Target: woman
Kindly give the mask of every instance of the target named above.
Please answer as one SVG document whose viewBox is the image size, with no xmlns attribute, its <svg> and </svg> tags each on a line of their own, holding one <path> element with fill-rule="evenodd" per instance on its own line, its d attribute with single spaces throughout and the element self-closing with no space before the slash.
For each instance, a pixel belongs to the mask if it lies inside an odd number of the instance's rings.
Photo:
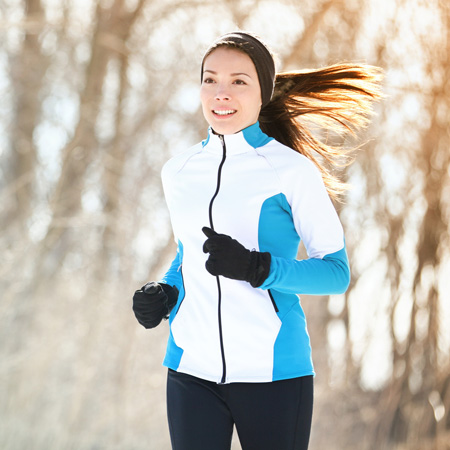
<svg viewBox="0 0 450 450">
<path fill-rule="evenodd" d="M 173 263 L 160 283 L 149 283 L 135 293 L 133 307 L 139 322 L 146 327 L 155 327 L 170 310 L 170 333 L 164 365 L 169 368 L 167 387 L 168 418 L 172 445 L 175 450 L 218 450 L 230 448 L 233 426 L 235 426 L 243 449 L 307 449 L 309 440 L 313 401 L 313 367 L 306 320 L 297 294 L 325 295 L 346 292 L 350 275 L 342 227 L 329 196 L 336 196 L 344 188 L 319 159 L 338 164 L 343 152 L 318 140 L 299 119 L 305 118 L 329 127 L 335 121 L 335 131 L 350 130 L 365 123 L 371 100 L 377 98 L 378 70 L 367 66 L 343 65 L 307 72 L 294 72 L 276 75 L 272 54 L 259 39 L 248 33 L 236 32 L 220 37 L 207 51 L 202 63 L 201 101 L 204 115 L 210 126 L 206 140 L 171 159 L 162 170 L 164 191 L 178 248 Z M 296 260 L 301 239 L 309 257 L 304 260 Z"/>
</svg>

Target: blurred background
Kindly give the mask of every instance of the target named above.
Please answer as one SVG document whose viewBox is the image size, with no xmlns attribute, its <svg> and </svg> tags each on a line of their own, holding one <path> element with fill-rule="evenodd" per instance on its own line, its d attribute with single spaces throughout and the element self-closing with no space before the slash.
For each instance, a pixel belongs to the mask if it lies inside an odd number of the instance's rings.
<svg viewBox="0 0 450 450">
<path fill-rule="evenodd" d="M 344 61 L 364 62 L 384 68 L 383 101 L 377 103 L 371 124 L 358 138 L 363 145 L 343 175 L 353 187 L 337 207 L 345 229 L 353 280 L 347 295 L 301 298 L 309 320 L 316 372 L 316 398 L 311 450 L 357 449 L 434 450 L 450 449 L 450 175 L 450 2 L 441 0 L 0 0 L 0 448 L 6 450 L 170 449 L 165 412 L 165 369 L 161 366 L 168 333 L 168 323 L 148 332 L 137 323 L 131 309 L 131 294 L 148 280 L 160 278 L 174 255 L 175 248 L 160 183 L 160 170 L 166 159 L 205 138 L 206 128 L 198 98 L 201 58 L 208 44 L 218 35 L 239 28 L 258 33 L 276 53 L 278 70 L 313 68 Z"/>
</svg>

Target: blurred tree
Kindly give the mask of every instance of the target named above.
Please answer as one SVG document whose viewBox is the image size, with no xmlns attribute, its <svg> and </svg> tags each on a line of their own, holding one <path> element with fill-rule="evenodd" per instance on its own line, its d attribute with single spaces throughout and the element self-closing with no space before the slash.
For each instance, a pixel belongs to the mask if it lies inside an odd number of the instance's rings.
<svg viewBox="0 0 450 450">
<path fill-rule="evenodd" d="M 32 212 L 36 173 L 36 150 L 33 140 L 33 132 L 40 119 L 40 94 L 49 61 L 41 52 L 38 37 L 38 31 L 43 21 L 44 11 L 40 0 L 27 0 L 24 5 L 25 23 L 25 29 L 21 51 L 15 55 L 11 55 L 11 75 L 15 81 L 13 86 L 15 102 L 14 117 L 11 121 L 10 140 L 13 151 L 9 154 L 8 169 L 5 173 L 6 183 L 10 184 L 10 189 L 14 194 L 9 197 L 6 206 L 7 214 L 2 215 L 2 230 L 12 225 L 20 227 L 20 233 L 26 231 L 25 221 Z"/>
<path fill-rule="evenodd" d="M 394 301 L 391 318 L 392 324 L 402 294 L 401 274 L 408 270 L 407 261 L 401 259 L 397 253 L 406 234 L 411 232 L 410 215 L 419 200 L 422 205 L 423 214 L 417 222 L 417 234 L 415 248 L 416 262 L 410 290 L 411 307 L 408 332 L 405 339 L 399 339 L 391 327 L 391 337 L 393 344 L 393 364 L 394 370 L 392 383 L 385 391 L 385 414 L 379 424 L 378 442 L 384 442 L 387 436 L 419 446 L 421 436 L 436 436 L 436 442 L 448 439 L 450 397 L 448 393 L 449 374 L 448 351 L 448 336 L 445 345 L 441 337 L 448 335 L 443 315 L 445 294 L 440 288 L 440 273 L 444 273 L 444 264 L 448 264 L 449 243 L 448 236 L 449 225 L 448 202 L 450 155 L 449 121 L 450 99 L 449 95 L 450 55 L 450 6 L 445 1 L 435 4 L 443 33 L 434 37 L 423 36 L 420 42 L 425 55 L 424 69 L 427 80 L 420 92 L 425 124 L 415 124 L 423 130 L 413 163 L 411 180 L 419 185 L 421 190 L 416 199 L 405 202 L 405 211 L 401 216 L 393 214 L 387 210 L 383 213 L 392 227 L 387 253 L 389 265 L 397 269 L 389 273 Z M 436 448 L 447 448 L 436 443 Z"/>
</svg>

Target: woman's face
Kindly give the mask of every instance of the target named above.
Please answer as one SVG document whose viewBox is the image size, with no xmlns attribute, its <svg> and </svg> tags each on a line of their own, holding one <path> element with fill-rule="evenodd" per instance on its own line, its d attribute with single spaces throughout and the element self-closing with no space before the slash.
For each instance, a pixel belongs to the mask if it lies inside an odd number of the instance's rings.
<svg viewBox="0 0 450 450">
<path fill-rule="evenodd" d="M 206 57 L 203 68 L 203 77 L 200 95 L 204 117 L 216 133 L 225 135 L 236 133 L 257 122 L 262 104 L 260 86 L 257 72 L 252 60 L 247 54 L 235 49 L 224 47 L 219 47 Z"/>
</svg>

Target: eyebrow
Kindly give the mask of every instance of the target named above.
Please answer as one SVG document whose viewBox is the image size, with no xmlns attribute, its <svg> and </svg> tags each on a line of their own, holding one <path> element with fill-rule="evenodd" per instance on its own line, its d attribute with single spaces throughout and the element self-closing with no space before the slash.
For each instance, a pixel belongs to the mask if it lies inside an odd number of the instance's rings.
<svg viewBox="0 0 450 450">
<path fill-rule="evenodd" d="M 251 78 L 251 76 L 246 73 L 242 72 L 237 72 L 239 73 L 232 73 L 229 75 L 234 76 L 238 76 L 243 75 L 248 77 Z M 204 73 L 206 72 L 211 73 L 217 75 L 217 72 L 212 70 L 205 69 L 204 72 Z"/>
</svg>

